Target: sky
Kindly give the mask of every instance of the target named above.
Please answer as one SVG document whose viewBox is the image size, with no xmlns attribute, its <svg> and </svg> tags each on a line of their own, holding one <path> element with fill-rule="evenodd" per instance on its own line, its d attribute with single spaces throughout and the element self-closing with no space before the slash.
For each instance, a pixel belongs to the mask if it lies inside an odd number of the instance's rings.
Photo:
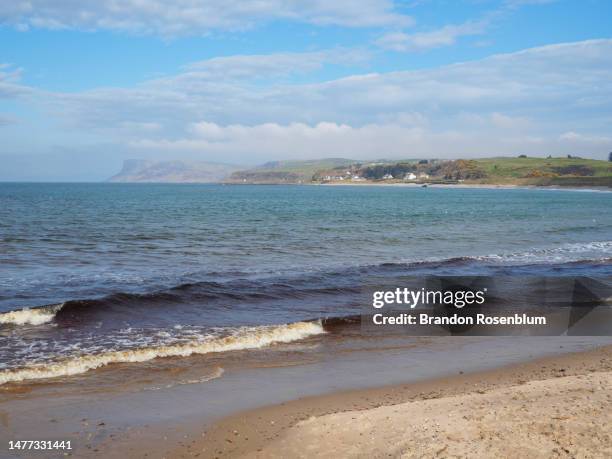
<svg viewBox="0 0 612 459">
<path fill-rule="evenodd" d="M 124 159 L 193 159 L 249 166 L 271 160 L 340 157 L 359 159 L 486 157 L 508 155 L 558 156 L 570 154 L 605 160 L 612 149 L 612 2 L 603 0 L 183 0 L 15 0 L 0 3 L 0 181 L 104 181 L 119 170 Z"/>
</svg>

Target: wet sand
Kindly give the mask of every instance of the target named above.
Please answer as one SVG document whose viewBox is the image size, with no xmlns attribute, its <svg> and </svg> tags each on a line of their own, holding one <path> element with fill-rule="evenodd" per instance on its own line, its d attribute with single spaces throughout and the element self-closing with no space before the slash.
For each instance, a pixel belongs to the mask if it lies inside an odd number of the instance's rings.
<svg viewBox="0 0 612 459">
<path fill-rule="evenodd" d="M 546 358 L 501 369 L 407 385 L 348 392 L 301 400 L 240 414 L 223 420 L 196 440 L 172 451 L 170 457 L 327 457 L 609 457 L 612 453 L 612 345 L 591 351 Z"/>
<path fill-rule="evenodd" d="M 373 339 L 355 338 L 350 341 L 332 334 L 320 340 L 256 351 L 235 353 L 222 359 L 203 356 L 178 359 L 163 359 L 141 364 L 111 366 L 79 376 L 26 384 L 0 386 L 0 445 L 19 439 L 71 440 L 75 449 L 52 454 L 41 452 L 13 452 L 5 457 L 60 457 L 65 453 L 71 457 L 122 458 L 233 457 L 257 454 L 292 456 L 286 445 L 304 446 L 292 431 L 307 432 L 299 422 L 335 413 L 358 411 L 416 401 L 497 389 L 529 381 L 612 369 L 611 346 L 591 353 L 594 348 L 612 345 L 610 337 L 444 337 L 421 339 L 392 337 Z M 220 367 L 226 369 L 214 379 L 197 380 L 196 376 Z M 317 351 L 307 351 L 308 360 L 296 357 L 311 347 Z M 519 363 L 537 358 L 544 359 L 532 364 Z M 286 438 L 285 446 L 274 443 Z M 290 351 L 296 354 L 289 362 Z M 563 354 L 584 351 L 574 355 Z"/>
</svg>

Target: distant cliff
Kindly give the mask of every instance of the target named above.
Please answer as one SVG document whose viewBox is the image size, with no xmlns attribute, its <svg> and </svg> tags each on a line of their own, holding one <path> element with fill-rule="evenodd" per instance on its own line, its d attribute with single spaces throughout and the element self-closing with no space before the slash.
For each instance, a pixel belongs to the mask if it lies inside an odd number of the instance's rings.
<svg viewBox="0 0 612 459">
<path fill-rule="evenodd" d="M 222 182 L 234 172 L 240 169 L 239 167 L 230 165 L 197 161 L 174 160 L 170 161 L 137 160 L 132 159 L 130 160 L 125 160 L 121 171 L 108 180 L 112 182 L 131 182 L 186 183 L 209 183 Z"/>
</svg>

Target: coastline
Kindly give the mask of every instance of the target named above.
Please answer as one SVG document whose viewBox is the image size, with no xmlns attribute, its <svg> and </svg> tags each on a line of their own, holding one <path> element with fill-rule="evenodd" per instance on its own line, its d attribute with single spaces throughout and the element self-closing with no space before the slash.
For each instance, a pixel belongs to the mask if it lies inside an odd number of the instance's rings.
<svg viewBox="0 0 612 459">
<path fill-rule="evenodd" d="M 419 420 L 421 428 L 415 435 L 427 433 L 429 441 L 439 445 L 433 453 L 440 451 L 443 458 L 445 447 L 467 446 L 465 442 L 450 440 L 456 433 L 449 430 L 450 423 L 441 428 L 440 421 L 450 409 L 455 419 L 461 419 L 462 425 L 472 432 L 475 427 L 484 428 L 488 435 L 497 436 L 494 424 L 483 425 L 471 416 L 475 413 L 501 412 L 506 405 L 521 402 L 512 415 L 525 414 L 524 425 L 540 422 L 566 433 L 563 423 L 571 419 L 590 424 L 603 421 L 598 417 L 610 415 L 604 413 L 592 414 L 593 404 L 604 406 L 612 397 L 612 345 L 608 344 L 593 349 L 547 356 L 490 369 L 458 371 L 448 375 L 416 381 L 360 389 L 340 390 L 315 396 L 295 397 L 288 401 L 247 409 L 207 422 L 204 412 L 175 424 L 164 423 L 130 429 L 101 441 L 93 448 L 79 453 L 85 457 L 123 458 L 226 457 L 336 457 L 340 451 L 347 457 L 376 457 L 375 450 L 366 449 L 384 442 L 393 445 L 408 441 L 398 433 L 410 423 Z M 540 401 L 557 392 L 567 394 L 565 398 L 549 399 L 556 411 L 551 414 L 543 408 L 532 408 L 529 400 Z M 471 438 L 466 442 L 477 449 L 471 451 L 471 456 L 497 457 L 493 450 L 477 450 L 491 442 L 479 442 Z M 597 433 L 600 452 L 612 447 L 610 436 Z M 588 420 L 580 413 L 568 414 L 577 404 L 590 410 Z M 550 457 L 552 449 L 541 452 L 542 457 Z M 411 457 L 417 452 L 403 451 L 404 456 Z M 435 404 L 439 417 L 430 415 Z M 347 445 L 356 446 L 352 454 Z M 428 455 L 423 449 L 420 455 Z"/>
<path fill-rule="evenodd" d="M 368 182 L 361 182 L 339 183 L 309 183 L 305 185 L 336 186 L 366 186 L 397 187 L 420 188 L 427 184 L 426 188 L 464 189 L 519 189 L 538 190 L 561 191 L 607 192 L 612 192 L 609 187 L 595 187 L 587 186 L 583 187 L 569 186 L 535 185 L 505 184 L 476 184 L 478 183 L 468 184 L 463 183 L 457 184 L 440 184 L 418 183 L 406 183 L 396 182 L 390 183 Z"/>
<path fill-rule="evenodd" d="M 422 430 L 404 441 L 413 444 L 416 438 L 425 436 L 434 446 L 418 445 L 419 451 L 402 451 L 408 457 L 425 455 L 452 455 L 448 448 L 459 450 L 469 448 L 472 455 L 496 457 L 513 451 L 520 455 L 521 448 L 512 441 L 526 440 L 501 436 L 492 422 L 477 421 L 478 415 L 493 410 L 501 410 L 519 397 L 522 402 L 518 408 L 526 425 L 538 418 L 541 423 L 550 425 L 550 431 L 532 432 L 537 437 L 547 438 L 561 425 L 559 432 L 569 432 L 564 422 L 571 420 L 595 426 L 598 420 L 612 421 L 612 415 L 605 411 L 604 403 L 612 398 L 612 346 L 605 346 L 594 350 L 538 359 L 533 361 L 482 372 L 463 374 L 416 383 L 344 392 L 295 400 L 291 402 L 237 414 L 214 424 L 197 442 L 174 449 L 175 457 L 190 456 L 201 451 L 205 456 L 228 457 L 306 457 L 313 455 L 330 458 L 341 452 L 349 457 L 366 456 L 377 451 L 383 443 L 397 450 L 395 443 L 402 440 L 400 432 L 420 424 Z M 457 438 L 456 425 L 451 422 L 441 426 L 439 421 L 447 416 L 462 418 L 463 427 L 473 427 L 478 422 L 481 431 L 489 430 L 481 444 L 473 444 L 470 438 Z M 603 423 L 602 428 L 590 430 L 589 434 L 600 449 L 590 451 L 596 456 L 612 449 L 612 440 Z M 550 417 L 542 405 L 527 405 L 542 397 L 552 397 L 551 391 L 558 391 L 568 396 L 555 398 L 557 416 Z M 544 458 L 556 452 L 569 455 L 568 447 L 580 440 L 566 438 L 566 445 L 558 438 L 551 442 L 556 448 L 539 451 Z M 571 411 L 576 395 L 580 397 L 585 413 Z M 597 395 L 590 405 L 601 405 L 601 412 L 595 413 L 586 401 L 594 398 L 584 393 Z M 505 425 L 503 434 L 514 433 L 513 425 Z M 510 450 L 495 449 L 506 444 L 510 444 Z M 526 445 L 522 445 L 522 454 L 528 453 Z M 455 413 L 448 412 L 452 405 Z M 495 435 L 497 442 L 490 442 Z"/>
<path fill-rule="evenodd" d="M 388 183 L 382 182 L 330 182 L 326 183 L 314 182 L 303 182 L 299 183 L 287 182 L 250 182 L 246 183 L 229 181 L 230 182 L 208 183 L 199 183 L 202 184 L 215 184 L 227 186 L 247 186 L 251 185 L 258 186 L 312 186 L 335 187 L 348 187 L 352 186 L 361 187 L 390 187 L 413 188 L 433 188 L 456 189 L 482 189 L 493 190 L 497 189 L 504 190 L 518 189 L 533 190 L 564 191 L 605 192 L 612 192 L 611 187 L 583 186 L 532 185 L 524 184 L 492 184 L 470 183 L 447 184 L 441 183 L 417 183 L 395 182 Z M 187 184 L 198 184 L 196 183 L 184 183 Z M 134 182 L 125 182 L 128 183 L 136 183 Z"/>
</svg>

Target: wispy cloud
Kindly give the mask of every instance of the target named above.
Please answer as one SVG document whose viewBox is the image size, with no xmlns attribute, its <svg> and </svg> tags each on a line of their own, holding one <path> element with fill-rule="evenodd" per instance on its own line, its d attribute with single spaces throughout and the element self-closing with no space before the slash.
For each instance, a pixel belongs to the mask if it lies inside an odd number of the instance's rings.
<svg viewBox="0 0 612 459">
<path fill-rule="evenodd" d="M 22 87 L 37 94 L 35 98 L 55 123 L 61 123 L 65 131 L 86 132 L 107 142 L 112 139 L 119 148 L 138 150 L 138 155 L 188 152 L 210 159 L 254 160 L 313 157 L 344 154 L 352 157 L 485 155 L 523 153 L 571 153 L 592 154 L 612 148 L 607 142 L 612 111 L 612 40 L 592 40 L 540 47 L 463 63 L 422 70 L 363 74 L 317 83 L 271 78 L 254 85 L 247 77 L 260 60 L 272 76 L 301 59 L 297 55 L 239 56 L 193 63 L 176 75 L 148 81 L 131 88 L 104 88 L 73 93 L 46 92 L 32 88 Z M 307 53 L 304 60 L 313 62 L 298 70 L 306 71 L 326 61 L 333 52 Z M 234 78 L 220 78 L 225 73 L 234 73 Z"/>
<path fill-rule="evenodd" d="M 384 35 L 376 40 L 376 44 L 383 48 L 401 52 L 412 51 L 421 51 L 455 44 L 460 37 L 474 35 L 479 35 L 485 33 L 489 24 L 489 20 L 483 20 L 479 21 L 470 21 L 456 25 L 447 25 L 431 31 L 408 34 L 401 32 L 391 32 Z"/>
<path fill-rule="evenodd" d="M 23 69 L 8 63 L 0 63 L 0 99 L 5 98 L 14 98 L 27 93 L 31 91 L 29 88 L 20 85 L 20 82 L 23 71 Z"/>
<path fill-rule="evenodd" d="M 14 124 L 18 122 L 17 119 L 12 116 L 5 115 L 0 113 L 0 127 Z"/>
<path fill-rule="evenodd" d="M 572 131 L 562 133 L 559 137 L 559 140 L 564 141 L 574 142 L 578 144 L 598 144 L 604 146 L 612 146 L 612 136 L 598 135 L 587 135 L 579 133 Z"/>
<path fill-rule="evenodd" d="M 169 36 L 184 35 L 199 35 L 220 30 L 239 30 L 275 20 L 288 20 L 318 25 L 335 25 L 351 27 L 370 27 L 387 26 L 404 27 L 412 23 L 412 18 L 397 12 L 391 0 L 337 0 L 333 1 L 315 0 L 229 0 L 225 1 L 209 0 L 175 0 L 171 2 L 160 0 L 128 0 L 119 2 L 104 0 L 15 0 L 0 3 L 0 23 L 9 24 L 21 30 L 32 28 L 94 30 L 113 30 Z"/>
<path fill-rule="evenodd" d="M 24 69 L 15 66 L 9 63 L 0 63 L 0 82 L 11 83 L 17 83 L 21 78 L 22 73 Z"/>
<path fill-rule="evenodd" d="M 229 83 L 198 77 L 189 72 L 160 80 L 151 81 L 133 89 L 106 89 L 71 95 L 56 95 L 72 120 L 95 130 L 100 126 L 109 127 L 132 148 L 171 152 L 188 151 L 211 155 L 255 155 L 262 158 L 306 157 L 353 152 L 353 156 L 404 155 L 408 152 L 440 156 L 447 154 L 497 154 L 521 151 L 546 153 L 582 148 L 592 152 L 604 147 L 612 100 L 612 82 L 608 77 L 612 69 L 612 39 L 580 42 L 546 46 L 428 70 L 365 74 L 314 84 L 276 84 L 253 87 L 238 80 Z M 125 130 L 125 119 L 155 124 L 161 128 L 144 136 L 142 130 Z M 583 132 L 582 136 L 562 136 L 563 132 Z"/>
<path fill-rule="evenodd" d="M 325 64 L 344 65 L 352 65 L 366 63 L 369 58 L 369 53 L 364 50 L 348 49 L 337 49 L 313 52 L 291 53 L 279 53 L 260 55 L 237 55 L 213 58 L 185 65 L 185 71 L 195 73 L 199 79 L 258 79 L 312 72 L 322 68 Z"/>
<path fill-rule="evenodd" d="M 532 5 L 540 5 L 553 3 L 557 0 L 506 0 L 495 9 L 490 10 L 477 19 L 473 19 L 457 24 L 449 24 L 429 30 L 419 32 L 409 33 L 399 30 L 388 32 L 379 37 L 375 42 L 380 48 L 401 52 L 421 52 L 431 49 L 454 45 L 461 37 L 481 35 L 487 33 L 488 29 L 498 21 L 525 6 Z"/>
<path fill-rule="evenodd" d="M 508 124 L 513 118 L 497 113 L 486 117 L 481 117 L 476 124 L 460 117 L 455 118 L 455 128 L 437 130 L 429 126 L 398 122 L 375 123 L 358 126 L 328 122 L 321 122 L 316 124 L 294 123 L 287 124 L 267 123 L 256 125 L 237 124 L 224 126 L 208 122 L 194 123 L 189 130 L 191 135 L 176 139 L 135 139 L 129 142 L 129 147 L 140 155 L 153 153 L 201 155 L 209 159 L 235 161 L 260 161 L 272 159 L 304 159 L 331 156 L 341 156 L 359 159 L 370 159 L 379 157 L 400 158 L 419 156 L 439 157 L 510 155 L 521 153 L 540 154 L 596 153 L 603 154 L 612 146 L 612 137 L 583 135 L 573 132 L 546 135 Z M 504 125 L 498 123 L 502 117 Z"/>
</svg>

